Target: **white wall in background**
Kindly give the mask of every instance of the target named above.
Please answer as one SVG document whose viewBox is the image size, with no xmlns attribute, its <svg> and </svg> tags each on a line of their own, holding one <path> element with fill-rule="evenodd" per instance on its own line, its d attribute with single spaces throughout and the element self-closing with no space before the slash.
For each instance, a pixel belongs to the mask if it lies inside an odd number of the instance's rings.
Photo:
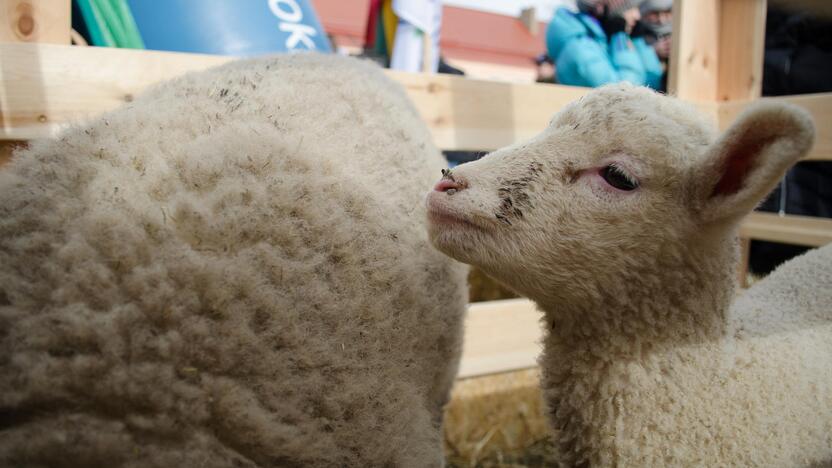
<svg viewBox="0 0 832 468">
<path fill-rule="evenodd" d="M 501 14 L 511 16 L 519 16 L 522 9 L 531 6 L 536 7 L 538 20 L 546 22 L 550 20 L 555 8 L 562 6 L 566 6 L 571 8 L 575 8 L 575 0 L 443 0 L 444 5 L 461 7 Z"/>
</svg>

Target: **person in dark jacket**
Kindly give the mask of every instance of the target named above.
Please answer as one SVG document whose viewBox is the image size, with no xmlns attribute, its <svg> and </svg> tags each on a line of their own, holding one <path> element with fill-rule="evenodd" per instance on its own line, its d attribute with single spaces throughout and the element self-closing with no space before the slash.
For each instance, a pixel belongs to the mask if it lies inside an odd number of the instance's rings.
<svg viewBox="0 0 832 468">
<path fill-rule="evenodd" d="M 804 13 L 769 8 L 767 15 L 763 81 L 763 96 L 778 96 L 825 92 L 832 92 L 832 21 L 828 18 L 814 18 Z M 787 173 L 785 178 L 761 206 L 759 210 L 786 214 L 832 218 L 832 161 L 805 161 L 799 163 Z M 750 255 L 750 270 L 757 274 L 767 274 L 783 262 L 806 251 L 807 247 L 759 241 L 752 241 Z"/>
</svg>

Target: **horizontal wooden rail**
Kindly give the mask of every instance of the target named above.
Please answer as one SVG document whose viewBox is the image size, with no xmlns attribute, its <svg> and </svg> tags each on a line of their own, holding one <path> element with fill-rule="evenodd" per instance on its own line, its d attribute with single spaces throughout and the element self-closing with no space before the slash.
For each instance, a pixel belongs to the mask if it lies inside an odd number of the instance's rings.
<svg viewBox="0 0 832 468">
<path fill-rule="evenodd" d="M 190 71 L 208 68 L 229 61 L 228 57 L 188 54 L 148 52 L 136 50 L 14 43 L 0 43 L 0 139 L 25 140 L 52 135 L 60 125 L 70 121 L 91 117 L 130 101 L 148 86 L 160 81 L 176 77 Z"/>
<path fill-rule="evenodd" d="M 192 71 L 204 69 L 230 61 L 231 57 L 107 48 L 5 43 L 0 45 L 0 140 L 25 140 L 52 135 L 64 123 L 93 116 L 112 109 L 132 99 L 150 85 Z M 388 75 L 402 84 L 431 130 L 438 147 L 450 150 L 492 150 L 533 136 L 545 128 L 552 115 L 565 105 L 586 93 L 589 89 L 565 86 L 512 84 L 475 80 L 449 75 L 427 75 L 388 71 Z"/>
<path fill-rule="evenodd" d="M 590 89 L 570 86 L 531 84 L 515 84 L 477 80 L 451 75 L 432 75 L 387 71 L 389 75 L 403 86 L 432 133 L 437 146 L 445 150 L 472 150 L 489 151 L 531 138 L 544 130 L 554 114 L 566 105 L 587 93 Z"/>
<path fill-rule="evenodd" d="M 832 242 L 832 219 L 792 215 L 783 216 L 772 213 L 755 212 L 744 219 L 740 229 L 740 237 L 761 240 L 816 247 L 822 246 Z"/>
<path fill-rule="evenodd" d="M 542 328 L 541 323 L 542 313 L 538 311 L 534 303 L 525 298 L 475 303 L 470 305 L 465 325 L 465 336 L 458 378 L 474 377 L 534 367 L 537 365 L 537 360 L 542 351 Z"/>
<path fill-rule="evenodd" d="M 40 44 L 0 43 L 0 140 L 25 140 L 52 135 L 61 124 L 102 113 L 132 99 L 151 84 L 183 74 L 228 62 L 230 57 L 166 52 Z M 543 129 L 553 114 L 566 104 L 586 93 L 588 89 L 569 86 L 501 83 L 468 79 L 456 76 L 415 74 L 387 71 L 389 75 L 403 85 L 431 130 L 438 147 L 449 150 L 491 150 L 529 138 Z M 832 93 L 781 98 L 806 108 L 814 115 L 819 137 L 809 159 L 832 159 Z M 725 128 L 749 102 L 695 104 Z"/>
</svg>

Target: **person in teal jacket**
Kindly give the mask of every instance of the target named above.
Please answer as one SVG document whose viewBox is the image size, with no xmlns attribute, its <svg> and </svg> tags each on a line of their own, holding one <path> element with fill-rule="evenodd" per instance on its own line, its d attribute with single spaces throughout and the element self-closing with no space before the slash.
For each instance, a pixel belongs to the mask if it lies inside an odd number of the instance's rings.
<svg viewBox="0 0 832 468">
<path fill-rule="evenodd" d="M 577 86 L 596 87 L 609 83 L 624 81 L 660 89 L 663 70 L 660 62 L 653 48 L 639 34 L 637 3 L 603 0 L 578 0 L 579 13 L 563 8 L 557 10 L 546 31 L 546 43 L 549 55 L 554 59 L 558 83 Z M 628 33 L 627 28 L 632 28 L 633 38 Z M 612 7 L 612 3 L 617 3 L 618 7 Z"/>
</svg>

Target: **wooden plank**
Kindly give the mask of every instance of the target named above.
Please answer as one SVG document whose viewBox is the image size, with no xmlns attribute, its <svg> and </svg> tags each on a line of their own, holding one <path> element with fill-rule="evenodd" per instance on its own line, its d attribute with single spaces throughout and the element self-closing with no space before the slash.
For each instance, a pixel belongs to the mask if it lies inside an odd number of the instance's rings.
<svg viewBox="0 0 832 468">
<path fill-rule="evenodd" d="M 67 47 L 50 45 L 0 44 L 0 139 L 22 140 L 50 135 L 61 123 L 94 115 L 111 109 L 127 101 L 155 82 L 232 60 L 227 57 L 120 49 Z M 543 129 L 553 114 L 567 103 L 582 96 L 589 89 L 547 85 L 523 85 L 474 80 L 454 76 L 414 74 L 389 71 L 389 75 L 403 85 L 431 130 L 438 145 L 444 149 L 492 150 L 533 136 Z M 789 97 L 783 100 L 807 107 L 815 116 L 819 137 L 810 159 L 831 159 L 832 152 L 832 94 Z M 711 115 L 724 127 L 746 106 L 747 102 L 716 103 L 700 102 L 700 110 Z"/>
<path fill-rule="evenodd" d="M 465 336 L 461 363 L 458 378 L 465 378 L 535 367 L 542 350 L 542 330 L 540 321 L 542 314 L 537 309 L 534 303 L 526 299 L 510 299 L 512 300 L 491 301 L 471 304 L 465 324 Z"/>
<path fill-rule="evenodd" d="M 718 85 L 718 10 L 719 0 L 673 0 L 673 37 L 668 80 L 669 93 L 683 99 L 696 102 L 709 102 L 716 101 Z"/>
<path fill-rule="evenodd" d="M 740 237 L 761 240 L 816 247 L 822 246 L 832 242 L 832 219 L 791 215 L 782 216 L 772 213 L 754 212 L 744 219 L 740 228 Z"/>
<path fill-rule="evenodd" d="M 766 0 L 674 0 L 674 38 L 671 56 L 668 84 L 670 93 L 682 99 L 697 102 L 725 101 L 751 99 L 759 96 L 761 92 Z"/>
<path fill-rule="evenodd" d="M 71 11 L 70 0 L 1 0 L 0 5 L 0 42 L 32 42 L 62 44 L 70 44 L 71 18 Z"/>
<path fill-rule="evenodd" d="M 559 109 L 588 92 L 588 88 L 535 84 L 514 84 L 475 80 L 449 75 L 426 75 L 389 71 L 388 75 L 402 84 L 432 132 L 436 143 L 441 149 L 482 150 L 491 150 L 533 137 L 545 128 L 551 118 Z"/>
<path fill-rule="evenodd" d="M 748 287 L 749 265 L 750 253 L 751 239 L 747 238 L 740 238 L 740 259 L 737 272 L 738 286 L 740 289 L 744 289 Z"/>
<path fill-rule="evenodd" d="M 188 71 L 202 69 L 229 61 L 228 57 L 173 53 L 163 53 L 124 49 L 27 44 L 0 44 L 0 139 L 24 140 L 52 135 L 61 123 L 92 116 L 110 110 L 127 101 L 151 84 L 180 75 Z"/>
<path fill-rule="evenodd" d="M 92 116 L 110 110 L 127 101 L 153 83 L 177 76 L 189 71 L 203 69 L 229 61 L 230 57 L 90 47 L 86 48 L 19 44 L 0 44 L 0 109 L 2 116 L 0 139 L 27 139 L 52 135 L 61 123 Z M 437 145 L 444 149 L 492 150 L 533 136 L 544 128 L 554 113 L 566 104 L 586 93 L 586 88 L 546 85 L 522 85 L 473 80 L 455 76 L 415 74 L 388 71 L 389 75 L 402 84 L 433 132 Z"/>
<path fill-rule="evenodd" d="M 765 33 L 766 0 L 719 0 L 719 27 L 717 101 L 747 100 L 754 99 L 761 95 Z"/>
<path fill-rule="evenodd" d="M 803 107 L 812 115 L 816 128 L 816 138 L 814 146 L 805 159 L 810 160 L 832 160 L 832 93 L 820 93 L 796 96 L 762 98 L 757 101 L 782 101 Z M 723 103 L 719 105 L 718 114 L 718 120 L 720 128 L 727 129 L 740 113 L 754 102 L 748 101 L 737 102 Z"/>
</svg>

